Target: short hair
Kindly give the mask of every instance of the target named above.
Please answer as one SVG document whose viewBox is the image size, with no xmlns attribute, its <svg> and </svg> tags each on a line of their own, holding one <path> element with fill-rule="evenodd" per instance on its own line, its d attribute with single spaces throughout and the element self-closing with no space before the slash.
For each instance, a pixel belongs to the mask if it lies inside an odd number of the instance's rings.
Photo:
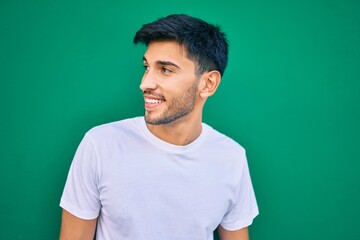
<svg viewBox="0 0 360 240">
<path fill-rule="evenodd" d="M 183 14 L 173 14 L 168 16 L 147 24 L 144 24 L 140 30 L 136 32 L 133 40 L 134 44 L 141 43 L 148 46 L 151 41 L 174 40 L 185 47 L 189 59 L 195 62 L 196 68 L 196 75 L 199 76 L 208 71 L 217 70 L 223 76 L 228 60 L 228 43 L 225 34 L 221 31 L 219 26 L 212 25 L 200 19 Z"/>
</svg>

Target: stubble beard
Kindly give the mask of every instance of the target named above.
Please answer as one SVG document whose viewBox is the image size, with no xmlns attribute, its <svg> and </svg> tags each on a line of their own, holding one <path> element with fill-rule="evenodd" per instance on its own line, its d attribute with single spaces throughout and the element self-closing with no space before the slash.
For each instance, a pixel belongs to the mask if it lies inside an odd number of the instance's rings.
<svg viewBox="0 0 360 240">
<path fill-rule="evenodd" d="M 195 105 L 198 88 L 198 79 L 195 79 L 193 84 L 183 96 L 172 99 L 170 102 L 167 102 L 168 107 L 160 116 L 156 117 L 151 117 L 151 112 L 145 112 L 145 119 L 146 123 L 153 125 L 169 124 L 187 115 L 193 111 Z"/>
</svg>

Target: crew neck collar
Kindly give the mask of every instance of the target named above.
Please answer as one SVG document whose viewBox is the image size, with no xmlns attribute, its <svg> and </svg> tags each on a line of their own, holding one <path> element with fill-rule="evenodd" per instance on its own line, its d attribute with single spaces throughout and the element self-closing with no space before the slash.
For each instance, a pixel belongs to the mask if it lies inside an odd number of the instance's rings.
<svg viewBox="0 0 360 240">
<path fill-rule="evenodd" d="M 174 152 L 179 153 L 184 152 L 191 151 L 199 146 L 202 142 L 205 137 L 207 130 L 206 125 L 202 123 L 202 129 L 200 134 L 195 140 L 188 144 L 183 146 L 181 145 L 177 145 L 169 143 L 159 138 L 152 133 L 148 128 L 145 121 L 144 117 L 139 117 L 135 120 L 137 120 L 137 124 L 144 135 L 151 143 L 162 149 L 170 152 Z"/>
</svg>

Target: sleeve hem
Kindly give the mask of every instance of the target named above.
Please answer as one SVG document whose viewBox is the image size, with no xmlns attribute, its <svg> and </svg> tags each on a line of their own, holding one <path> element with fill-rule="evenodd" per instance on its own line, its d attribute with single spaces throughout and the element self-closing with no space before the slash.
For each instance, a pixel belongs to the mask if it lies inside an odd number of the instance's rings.
<svg viewBox="0 0 360 240">
<path fill-rule="evenodd" d="M 257 211 L 256 211 L 251 215 L 252 216 L 246 219 L 247 220 L 242 220 L 242 219 L 232 223 L 223 223 L 219 224 L 226 230 L 231 231 L 241 230 L 240 229 L 250 226 L 253 222 L 254 218 L 260 213 Z"/>
<path fill-rule="evenodd" d="M 60 207 L 67 211 L 73 215 L 77 217 L 85 220 L 89 220 L 96 219 L 98 216 L 98 212 L 92 211 L 83 211 L 74 206 L 63 199 L 61 199 L 60 203 Z"/>
</svg>

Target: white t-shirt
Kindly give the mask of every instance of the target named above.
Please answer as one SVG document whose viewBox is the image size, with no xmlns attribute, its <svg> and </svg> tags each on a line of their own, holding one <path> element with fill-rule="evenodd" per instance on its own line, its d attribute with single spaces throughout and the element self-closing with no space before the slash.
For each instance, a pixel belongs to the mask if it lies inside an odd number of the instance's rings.
<svg viewBox="0 0 360 240">
<path fill-rule="evenodd" d="M 236 142 L 203 123 L 201 135 L 193 142 L 185 146 L 173 145 L 159 139 L 148 130 L 143 117 L 138 117 L 99 126 L 92 129 L 87 133 L 79 146 L 72 163 L 61 200 L 60 206 L 77 217 L 84 219 L 93 219 L 98 217 L 97 239 L 160 240 L 213 240 L 213 231 L 220 225 L 227 230 L 236 230 L 250 225 L 258 213 L 258 209 L 250 177 L 244 149 Z"/>
</svg>

